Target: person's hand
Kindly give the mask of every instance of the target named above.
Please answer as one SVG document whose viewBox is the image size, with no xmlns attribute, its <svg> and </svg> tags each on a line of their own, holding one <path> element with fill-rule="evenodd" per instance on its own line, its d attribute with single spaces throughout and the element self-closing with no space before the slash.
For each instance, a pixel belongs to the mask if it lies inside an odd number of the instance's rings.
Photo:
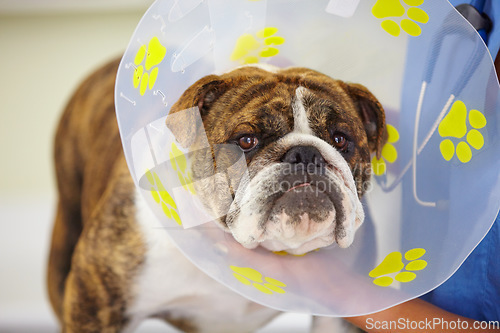
<svg viewBox="0 0 500 333">
<path fill-rule="evenodd" d="M 361 316 L 344 318 L 346 320 L 367 332 L 375 332 L 379 333 L 388 332 L 435 332 L 444 333 L 448 332 L 459 333 L 465 332 L 474 333 L 500 332 L 500 320 L 489 322 L 485 322 L 477 321 L 456 315 L 446 311 L 420 299 L 415 299 L 377 313 Z"/>
</svg>

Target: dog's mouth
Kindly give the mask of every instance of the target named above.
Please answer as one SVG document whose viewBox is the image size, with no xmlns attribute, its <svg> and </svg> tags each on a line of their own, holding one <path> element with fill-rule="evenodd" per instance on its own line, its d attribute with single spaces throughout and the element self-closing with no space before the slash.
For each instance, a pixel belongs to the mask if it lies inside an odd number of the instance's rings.
<svg viewBox="0 0 500 333">
<path fill-rule="evenodd" d="M 344 181 L 340 177 L 335 181 L 329 177 L 321 173 L 299 173 L 282 177 L 282 179 L 274 186 L 279 189 L 269 198 L 269 203 L 275 202 L 284 196 L 289 196 L 295 194 L 299 196 L 302 195 L 308 197 L 303 200 L 313 200 L 318 197 L 325 196 L 329 198 L 333 202 L 339 200 L 338 196 L 339 188 Z"/>
<path fill-rule="evenodd" d="M 271 251 L 284 251 L 294 254 L 301 254 L 336 243 L 343 248 L 351 244 L 353 235 L 356 228 L 355 221 L 362 221 L 363 217 L 359 209 L 359 202 L 352 179 L 348 178 L 348 166 L 335 168 L 326 167 L 309 170 L 304 167 L 294 168 L 281 164 L 275 164 L 259 171 L 245 188 L 237 189 L 236 204 L 232 206 L 228 215 L 228 228 L 239 243 L 248 248 L 255 248 L 259 245 Z"/>
<path fill-rule="evenodd" d="M 316 173 L 310 174 L 303 174 L 289 175 L 281 178 L 280 191 L 268 199 L 266 212 L 261 219 L 261 233 L 258 238 L 260 245 L 271 251 L 286 251 L 293 254 L 301 254 L 330 245 L 335 241 L 338 230 L 336 230 L 337 222 L 344 220 L 344 210 L 341 204 L 342 196 L 339 186 L 343 183 L 339 178 L 335 182 L 324 175 Z"/>
</svg>

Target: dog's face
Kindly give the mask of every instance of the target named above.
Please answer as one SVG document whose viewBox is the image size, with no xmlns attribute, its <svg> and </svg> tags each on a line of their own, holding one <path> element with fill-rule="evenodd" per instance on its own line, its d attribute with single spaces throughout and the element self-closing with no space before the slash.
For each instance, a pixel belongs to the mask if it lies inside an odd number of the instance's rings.
<svg viewBox="0 0 500 333">
<path fill-rule="evenodd" d="M 370 179 L 370 154 L 375 151 L 379 156 L 386 137 L 384 110 L 373 95 L 363 86 L 334 80 L 320 73 L 304 68 L 293 68 L 284 70 L 248 66 L 239 68 L 220 76 L 211 75 L 201 79 L 189 88 L 172 108 L 171 114 L 198 106 L 211 149 L 196 149 L 198 137 L 194 134 L 202 127 L 193 128 L 193 122 L 182 117 L 167 117 L 167 125 L 182 145 L 193 147 L 192 171 L 198 194 L 206 207 L 219 217 L 219 224 L 232 234 L 237 241 L 248 249 L 260 245 L 274 252 L 284 250 L 293 254 L 301 254 L 336 242 L 341 247 L 347 247 L 352 243 L 355 231 L 363 223 L 364 213 L 360 200 Z M 243 154 L 246 168 L 235 167 Z"/>
</svg>

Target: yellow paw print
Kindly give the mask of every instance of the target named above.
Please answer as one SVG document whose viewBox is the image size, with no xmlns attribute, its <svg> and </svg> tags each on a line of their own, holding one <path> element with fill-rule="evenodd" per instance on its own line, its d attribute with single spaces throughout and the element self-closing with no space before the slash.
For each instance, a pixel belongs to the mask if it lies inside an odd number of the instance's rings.
<svg viewBox="0 0 500 333">
<path fill-rule="evenodd" d="M 398 154 L 396 149 L 393 144 L 399 140 L 399 133 L 395 127 L 388 124 L 387 127 L 388 137 L 388 141 L 384 146 L 382 150 L 382 156 L 379 160 L 375 155 L 371 160 L 373 173 L 378 176 L 383 175 L 386 171 L 386 161 L 389 163 L 393 163 L 396 161 Z"/>
<path fill-rule="evenodd" d="M 180 218 L 177 212 L 177 207 L 174 200 L 168 192 L 164 187 L 156 173 L 149 170 L 146 171 L 146 177 L 152 186 L 150 190 L 153 198 L 158 204 L 160 204 L 164 213 L 169 219 L 172 218 L 178 223 L 176 224 L 182 225 Z"/>
<path fill-rule="evenodd" d="M 462 163 L 466 163 L 470 161 L 472 157 L 472 151 L 470 146 L 477 150 L 481 149 L 484 145 L 484 137 L 478 129 L 485 127 L 487 123 L 485 116 L 479 110 L 471 110 L 468 114 L 466 106 L 462 101 L 456 101 L 452 106 L 450 111 L 439 125 L 438 130 L 441 137 L 450 137 L 458 139 L 462 139 L 466 136 L 465 141 L 460 140 L 456 147 L 451 139 L 445 139 L 440 144 L 440 150 L 443 157 L 446 161 L 450 161 L 456 152 L 457 157 Z M 467 123 L 467 119 L 472 129 L 468 130 Z"/>
<path fill-rule="evenodd" d="M 402 0 L 405 4 L 411 7 L 406 10 L 400 0 L 378 0 L 372 8 L 372 14 L 379 19 L 385 19 L 381 24 L 382 28 L 391 35 L 396 37 L 400 35 L 401 29 L 412 36 L 418 36 L 422 33 L 420 26 L 415 22 L 426 24 L 429 20 L 428 14 L 423 10 L 416 7 L 423 4 L 425 0 Z M 400 17 L 398 24 L 395 19 Z M 385 18 L 393 17 L 394 19 L 387 19 Z M 406 14 L 407 18 L 403 18 Z"/>
<path fill-rule="evenodd" d="M 251 268 L 245 267 L 229 266 L 234 273 L 233 274 L 239 281 L 245 285 L 251 285 L 258 290 L 266 294 L 272 294 L 274 293 L 283 294 L 286 292 L 283 288 L 287 285 L 278 280 L 268 277 L 263 278 L 262 274 L 256 270 Z"/>
<path fill-rule="evenodd" d="M 283 250 L 281 251 L 272 251 L 272 253 L 273 253 L 280 256 L 286 256 L 290 255 L 296 257 L 302 257 L 309 253 L 316 252 L 320 251 L 320 248 L 301 254 L 294 254 L 288 253 L 288 252 Z"/>
<path fill-rule="evenodd" d="M 133 79 L 133 83 L 135 88 L 139 87 L 141 96 L 145 94 L 147 88 L 152 89 L 157 79 L 159 69 L 156 66 L 161 63 L 166 54 L 166 48 L 162 45 L 157 37 L 153 37 L 148 43 L 147 50 L 145 45 L 141 46 L 136 55 L 134 61 L 135 69 Z M 145 62 L 144 67 L 142 64 L 145 58 Z"/>
<path fill-rule="evenodd" d="M 173 168 L 177 173 L 179 179 L 184 189 L 195 196 L 196 194 L 193 183 L 192 176 L 191 172 L 186 170 L 187 168 L 187 161 L 185 156 L 183 152 L 174 144 L 173 142 L 171 146 L 172 150 L 169 154 L 171 164 Z"/>
<path fill-rule="evenodd" d="M 419 259 L 427 252 L 422 248 L 414 248 L 405 253 L 404 258 L 410 262 L 405 265 L 403 262 L 403 257 L 401 252 L 393 252 L 388 254 L 380 264 L 369 273 L 370 277 L 375 278 L 372 282 L 376 285 L 384 287 L 390 286 L 394 280 L 404 283 L 410 282 L 416 278 L 416 274 L 413 272 L 423 270 L 427 265 L 427 261 Z M 387 275 L 397 273 L 394 278 Z M 406 270 L 401 272 L 404 268 Z"/>
<path fill-rule="evenodd" d="M 274 27 L 266 27 L 258 32 L 254 35 L 247 33 L 239 37 L 234 48 L 230 58 L 231 61 L 239 61 L 242 65 L 258 63 L 260 58 L 269 58 L 278 54 L 279 50 L 276 46 L 282 45 L 285 41 L 285 38 L 276 35 L 278 29 Z"/>
<path fill-rule="evenodd" d="M 271 253 L 273 253 L 280 256 L 284 256 L 291 255 L 297 257 L 301 257 L 306 255 L 308 253 L 301 254 L 299 255 L 291 254 L 285 251 L 274 251 Z"/>
</svg>

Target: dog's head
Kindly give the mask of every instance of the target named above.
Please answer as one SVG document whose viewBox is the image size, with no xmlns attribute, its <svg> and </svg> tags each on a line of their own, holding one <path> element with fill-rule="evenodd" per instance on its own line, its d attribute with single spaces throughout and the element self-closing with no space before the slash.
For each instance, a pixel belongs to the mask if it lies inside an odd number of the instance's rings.
<svg viewBox="0 0 500 333">
<path fill-rule="evenodd" d="M 293 254 L 301 254 L 336 242 L 341 247 L 347 247 L 352 243 L 355 232 L 364 220 L 364 212 L 359 199 L 364 193 L 370 177 L 370 153 L 375 152 L 379 157 L 386 138 L 384 110 L 375 97 L 363 86 L 335 80 L 318 72 L 303 68 L 279 69 L 272 67 L 245 66 L 219 76 L 211 75 L 201 79 L 188 88 L 172 108 L 171 114 L 195 107 L 199 109 L 203 125 L 195 126 L 193 120 L 185 117 L 167 117 L 167 124 L 183 147 L 193 146 L 192 174 L 200 197 L 206 207 L 219 217 L 219 224 L 232 234 L 237 241 L 248 249 L 260 245 L 274 252 L 284 250 Z M 204 128 L 210 145 L 209 149 L 196 149 L 199 127 Z M 235 166 L 242 153 L 245 157 L 247 173 Z"/>
</svg>

